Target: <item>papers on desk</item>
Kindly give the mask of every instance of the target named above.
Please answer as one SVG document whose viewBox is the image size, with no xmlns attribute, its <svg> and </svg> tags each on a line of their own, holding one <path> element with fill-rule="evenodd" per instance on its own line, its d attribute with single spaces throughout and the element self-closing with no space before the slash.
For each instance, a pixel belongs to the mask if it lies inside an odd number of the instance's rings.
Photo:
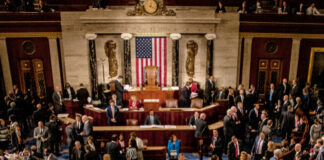
<svg viewBox="0 0 324 160">
<path fill-rule="evenodd" d="M 179 87 L 177 86 L 173 86 L 172 85 L 171 90 L 179 90 Z"/>
<path fill-rule="evenodd" d="M 172 128 L 172 129 L 176 128 L 176 125 L 165 125 L 164 128 Z"/>
<path fill-rule="evenodd" d="M 93 104 L 98 106 L 99 105 L 101 104 L 101 101 L 99 100 L 93 100 Z"/>
<path fill-rule="evenodd" d="M 130 85 L 126 84 L 124 87 L 124 90 L 128 90 L 128 91 L 132 89 L 133 89 Z"/>
<path fill-rule="evenodd" d="M 140 125 L 140 128 L 144 129 L 153 128 L 164 128 L 164 126 L 162 125 Z"/>
<path fill-rule="evenodd" d="M 144 99 L 143 102 L 146 103 L 144 102 L 149 103 L 159 103 L 161 101 L 158 99 Z"/>
<path fill-rule="evenodd" d="M 62 114 L 58 114 L 57 117 L 60 118 L 66 118 L 70 115 L 66 113 L 60 113 Z"/>
<path fill-rule="evenodd" d="M 86 104 L 86 107 L 93 107 L 93 105 L 91 104 Z"/>
<path fill-rule="evenodd" d="M 183 111 L 195 111 L 195 109 L 193 108 L 182 108 Z"/>
<path fill-rule="evenodd" d="M 78 102 L 80 101 L 76 98 L 72 100 L 74 101 L 72 102 Z"/>
<path fill-rule="evenodd" d="M 122 111 L 129 111 L 129 108 L 122 108 Z"/>
<path fill-rule="evenodd" d="M 170 89 L 168 87 L 164 87 L 163 86 L 162 91 L 168 91 Z"/>
<path fill-rule="evenodd" d="M 99 111 L 103 110 L 101 108 L 95 107 L 94 108 L 95 110 Z"/>
</svg>

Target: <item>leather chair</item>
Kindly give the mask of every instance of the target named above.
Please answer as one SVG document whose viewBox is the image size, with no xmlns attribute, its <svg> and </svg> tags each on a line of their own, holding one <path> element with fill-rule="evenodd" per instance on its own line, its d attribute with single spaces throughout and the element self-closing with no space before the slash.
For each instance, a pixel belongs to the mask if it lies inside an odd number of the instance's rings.
<svg viewBox="0 0 324 160">
<path fill-rule="evenodd" d="M 178 100 L 176 99 L 166 99 L 166 108 L 178 108 Z"/>
<path fill-rule="evenodd" d="M 126 119 L 126 125 L 129 126 L 137 126 L 138 124 L 138 120 L 136 119 Z"/>
<path fill-rule="evenodd" d="M 195 98 L 191 100 L 191 108 L 203 108 L 203 99 L 199 98 Z"/>
</svg>

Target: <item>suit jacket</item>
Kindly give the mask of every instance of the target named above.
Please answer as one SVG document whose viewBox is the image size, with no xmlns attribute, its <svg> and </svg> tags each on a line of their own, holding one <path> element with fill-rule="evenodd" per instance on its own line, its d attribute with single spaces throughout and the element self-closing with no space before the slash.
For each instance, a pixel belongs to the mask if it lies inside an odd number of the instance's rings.
<svg viewBox="0 0 324 160">
<path fill-rule="evenodd" d="M 259 130 L 258 128 L 259 132 L 261 132 L 263 127 L 266 126 L 269 119 L 267 118 L 262 121 L 261 122 L 260 126 L 259 124 Z"/>
<path fill-rule="evenodd" d="M 295 85 L 297 86 L 292 86 L 291 91 L 292 92 L 290 92 L 292 96 L 294 99 L 298 96 L 300 96 L 300 94 L 301 94 L 299 85 Z"/>
<path fill-rule="evenodd" d="M 85 153 L 84 158 L 84 160 L 99 160 L 100 159 L 98 153 L 95 151 L 90 151 L 87 153 Z"/>
<path fill-rule="evenodd" d="M 289 95 L 290 91 L 291 88 L 289 84 L 286 84 L 286 90 L 284 89 L 284 85 L 282 84 L 280 84 L 278 88 L 278 98 L 281 98 L 282 99 L 284 95 Z"/>
<path fill-rule="evenodd" d="M 120 153 L 120 149 L 116 143 L 111 141 L 112 142 L 107 142 L 106 146 L 107 154 L 111 154 L 110 155 L 111 160 L 119 160 L 120 156 L 121 157 Z"/>
<path fill-rule="evenodd" d="M 287 112 L 282 112 L 282 114 L 280 118 L 281 126 L 281 130 L 284 129 L 290 131 L 294 128 L 295 124 L 295 119 L 294 114 L 291 113 L 286 111 Z"/>
<path fill-rule="evenodd" d="M 275 104 L 276 103 L 278 99 L 277 91 L 275 88 L 272 93 L 272 98 L 270 102 L 270 88 L 266 93 L 266 101 L 271 104 Z M 271 105 L 270 107 L 272 107 Z"/>
<path fill-rule="evenodd" d="M 194 116 L 191 116 L 189 120 L 189 125 L 193 126 L 196 125 L 196 120 Z M 198 117 L 197 120 L 199 119 Z"/>
<path fill-rule="evenodd" d="M 108 125 L 112 125 L 114 123 L 112 122 L 111 121 L 112 117 L 113 119 L 113 114 L 112 109 L 110 105 L 107 105 L 106 109 L 107 123 Z M 118 123 L 119 113 L 119 108 L 118 110 L 117 106 L 112 107 L 114 108 L 114 118 L 117 122 L 115 123 Z"/>
<path fill-rule="evenodd" d="M 154 118 L 153 122 L 154 120 L 154 125 L 162 125 L 161 124 L 161 123 L 158 116 L 156 115 L 154 115 L 153 120 Z M 145 120 L 144 123 L 144 125 L 153 125 L 151 122 L 150 117 L 150 115 L 148 115 Z"/>
<path fill-rule="evenodd" d="M 33 112 L 33 115 L 34 123 L 37 127 L 38 122 L 41 121 L 44 123 L 47 121 L 48 121 L 48 119 L 46 111 L 42 108 L 43 109 L 38 109 Z"/>
<path fill-rule="evenodd" d="M 78 151 L 76 148 L 77 147 L 73 147 L 71 155 L 71 160 L 84 160 L 84 151 L 81 146 L 80 150 L 80 154 L 78 155 L 79 152 Z"/>
<path fill-rule="evenodd" d="M 196 125 L 195 136 L 196 138 L 200 138 L 207 137 L 209 134 L 209 129 L 206 121 L 201 119 L 197 119 L 199 120 L 196 120 Z"/>
<path fill-rule="evenodd" d="M 223 119 L 224 123 L 224 135 L 229 138 L 230 138 L 234 135 L 235 125 L 236 125 L 234 120 L 230 116 L 226 115 L 225 117 L 224 115 L 224 121 Z"/>
<path fill-rule="evenodd" d="M 121 83 L 120 84 L 118 80 L 115 80 L 116 95 L 117 97 L 117 104 L 115 105 L 119 106 L 121 105 L 122 107 L 123 103 L 123 95 L 124 89 Z"/>
<path fill-rule="evenodd" d="M 84 106 L 82 105 L 88 103 L 87 100 L 88 96 L 89 98 L 89 93 L 86 88 L 79 88 L 81 89 L 77 90 L 77 94 L 76 97 L 78 98 L 80 105 Z"/>
<path fill-rule="evenodd" d="M 242 101 L 241 95 L 238 95 L 237 97 L 236 95 L 235 102 L 237 106 L 238 102 L 242 102 L 244 107 L 246 107 L 246 103 L 245 99 L 246 101 L 246 97 L 244 94 L 243 99 Z"/>
<path fill-rule="evenodd" d="M 67 144 L 69 147 L 74 145 L 74 143 L 76 139 L 76 133 L 75 128 L 67 126 L 65 129 L 66 135 L 67 137 L 66 142 L 67 140 Z"/>
<path fill-rule="evenodd" d="M 218 91 L 216 98 L 219 99 L 226 99 L 226 95 L 225 90 L 223 91 Z"/>
<path fill-rule="evenodd" d="M 288 111 L 288 106 L 291 105 L 289 101 L 286 102 L 288 103 L 283 102 L 282 109 L 281 107 L 282 112 Z"/>
<path fill-rule="evenodd" d="M 253 146 L 251 150 L 252 153 L 256 154 L 256 152 L 260 138 L 258 135 L 255 139 Z M 266 150 L 267 150 L 267 142 L 265 138 L 263 141 L 263 142 L 262 146 L 259 147 L 262 147 L 261 155 L 263 156 L 264 155 Z"/>
<path fill-rule="evenodd" d="M 251 103 L 254 104 L 258 102 L 258 92 L 255 88 L 253 92 L 251 91 L 250 95 L 251 93 Z"/>
<path fill-rule="evenodd" d="M 235 148 L 235 144 L 231 141 L 230 141 L 227 146 L 227 152 L 228 160 L 238 160 L 240 156 L 240 152 L 242 151 L 242 146 L 239 140 L 238 142 L 239 146 L 238 144 L 239 150 L 238 156 L 236 159 L 235 154 L 236 149 Z"/>
<path fill-rule="evenodd" d="M 50 136 L 48 131 L 48 127 L 44 126 L 43 129 L 42 134 L 41 132 L 41 128 L 37 127 L 34 130 L 34 139 L 36 139 L 36 147 L 39 148 L 44 147 L 44 145 L 46 146 L 48 142 L 49 137 L 50 139 L 49 135 Z M 41 141 L 41 139 L 42 138 L 45 139 L 47 140 L 44 142 Z M 38 139 L 38 135 L 41 135 L 41 137 L 40 139 L 39 137 Z"/>
<path fill-rule="evenodd" d="M 12 134 L 11 132 L 11 142 L 13 147 L 17 149 L 15 150 L 19 150 L 21 151 L 23 149 L 24 145 L 24 136 L 22 132 L 20 132 L 21 134 L 21 141 L 20 145 L 18 142 L 18 138 L 16 133 L 15 130 Z"/>
<path fill-rule="evenodd" d="M 185 87 L 182 88 L 180 98 L 181 103 L 181 107 L 190 107 L 190 93 L 191 95 L 190 89 L 185 86 Z"/>
<path fill-rule="evenodd" d="M 212 82 L 212 84 L 208 78 L 205 83 L 205 89 L 204 96 L 206 105 L 207 104 L 209 104 L 212 100 L 211 92 L 214 91 L 215 91 L 215 82 Z"/>
<path fill-rule="evenodd" d="M 83 132 L 82 130 L 83 134 L 83 136 L 82 134 L 84 142 L 86 142 L 87 138 L 87 137 L 92 135 L 93 129 L 92 125 L 89 120 L 88 122 L 84 123 Z"/>
<path fill-rule="evenodd" d="M 249 124 L 252 128 L 253 129 L 258 130 L 259 126 L 259 122 L 261 121 L 261 113 L 262 112 L 258 111 L 258 116 L 257 116 L 254 108 L 250 110 L 249 115 Z"/>
<path fill-rule="evenodd" d="M 63 91 L 63 97 L 65 98 L 69 98 L 69 96 L 67 88 L 66 87 Z M 70 86 L 71 95 L 72 97 L 70 98 L 75 99 L 76 97 L 75 90 L 71 87 Z"/>
<path fill-rule="evenodd" d="M 324 160 L 324 147 L 322 147 L 319 152 L 316 158 L 316 160 Z"/>
<path fill-rule="evenodd" d="M 49 136 L 50 138 L 48 139 L 52 142 L 57 141 L 59 141 L 61 137 L 60 127 L 60 124 L 57 120 L 56 122 L 54 121 L 55 122 L 50 122 L 46 123 L 47 128 L 48 126 Z"/>
<path fill-rule="evenodd" d="M 291 14 L 291 8 L 288 6 L 285 7 L 285 9 L 283 5 L 281 8 L 281 12 L 288 12 L 286 13 Z"/>
<path fill-rule="evenodd" d="M 303 15 L 306 15 L 306 11 L 305 7 L 299 8 L 301 7 L 297 7 L 296 10 L 296 15 L 298 11 L 299 12 L 303 13 Z"/>
<path fill-rule="evenodd" d="M 60 97 L 57 92 L 54 92 L 52 96 L 53 101 L 55 108 L 62 106 L 61 105 L 61 100 L 64 100 L 63 99 L 62 93 L 60 93 Z M 61 95 L 61 99 L 60 98 Z"/>
<path fill-rule="evenodd" d="M 78 128 L 76 120 L 73 124 L 73 128 L 75 129 L 76 134 L 80 134 L 83 130 L 83 128 L 84 124 L 80 121 L 80 128 Z"/>
<path fill-rule="evenodd" d="M 219 136 L 218 136 L 216 141 L 214 140 L 215 138 L 213 135 L 211 139 L 211 144 L 212 144 L 216 147 L 213 149 L 213 153 L 220 155 L 223 153 L 223 147 L 224 149 L 222 138 Z"/>
</svg>

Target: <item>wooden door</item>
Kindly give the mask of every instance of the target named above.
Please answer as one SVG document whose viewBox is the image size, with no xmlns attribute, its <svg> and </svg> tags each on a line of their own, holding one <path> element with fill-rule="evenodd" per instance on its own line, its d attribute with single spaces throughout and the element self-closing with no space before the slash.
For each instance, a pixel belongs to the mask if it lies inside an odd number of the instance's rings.
<svg viewBox="0 0 324 160">
<path fill-rule="evenodd" d="M 263 98 L 267 92 L 267 91 L 269 88 L 270 83 L 274 83 L 276 85 L 280 83 L 280 79 L 282 78 L 282 69 L 283 71 L 282 63 L 280 59 L 259 59 L 258 66 L 258 79 L 257 83 L 258 91 L 260 95 L 260 98 Z"/>
</svg>

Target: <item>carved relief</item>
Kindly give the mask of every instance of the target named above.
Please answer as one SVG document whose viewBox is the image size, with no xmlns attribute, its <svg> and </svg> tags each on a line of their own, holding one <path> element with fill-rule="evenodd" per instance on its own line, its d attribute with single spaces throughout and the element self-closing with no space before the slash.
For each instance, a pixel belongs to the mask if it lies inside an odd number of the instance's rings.
<svg viewBox="0 0 324 160">
<path fill-rule="evenodd" d="M 110 40 L 105 43 L 105 51 L 107 58 L 108 56 L 109 69 L 109 73 L 110 77 L 114 77 L 117 76 L 118 70 L 118 66 L 116 54 L 116 43 L 114 41 Z"/>
<path fill-rule="evenodd" d="M 147 0 L 144 2 L 142 1 L 136 4 L 134 8 L 135 9 L 130 10 L 127 12 L 127 16 L 176 16 L 176 15 L 175 11 L 171 9 L 167 9 L 163 2 L 163 0 Z"/>
<path fill-rule="evenodd" d="M 198 51 L 198 45 L 195 41 L 191 40 L 189 42 L 188 40 L 187 47 L 187 52 L 188 56 L 187 54 L 186 65 L 186 71 L 189 77 L 193 77 L 193 76 L 195 72 L 195 56 L 197 55 Z"/>
</svg>

